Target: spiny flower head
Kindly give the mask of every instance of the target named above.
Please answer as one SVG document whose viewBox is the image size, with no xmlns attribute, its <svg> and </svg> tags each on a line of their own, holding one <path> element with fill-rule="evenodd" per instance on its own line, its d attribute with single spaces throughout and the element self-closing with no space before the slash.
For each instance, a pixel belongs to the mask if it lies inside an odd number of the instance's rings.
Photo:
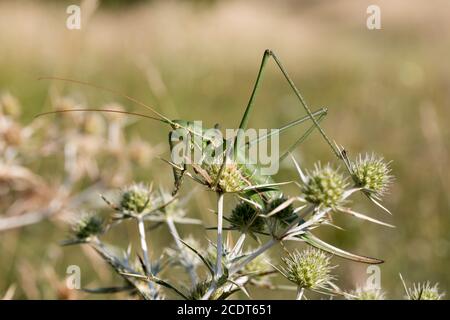
<svg viewBox="0 0 450 320">
<path fill-rule="evenodd" d="M 323 289 L 327 288 L 329 283 L 334 279 L 331 273 L 333 266 L 330 265 L 330 256 L 317 249 L 309 248 L 301 252 L 296 251 L 288 256 L 289 257 L 281 258 L 285 265 L 282 271 L 286 278 L 296 284 L 298 287 L 312 290 Z"/>
<path fill-rule="evenodd" d="M 76 222 L 75 222 L 72 229 L 77 239 L 82 240 L 88 239 L 89 237 L 101 234 L 104 230 L 104 222 L 103 218 L 97 215 L 91 214 L 85 214 Z"/>
<path fill-rule="evenodd" d="M 239 167 L 236 163 L 226 163 L 223 169 L 218 182 L 218 186 L 221 192 L 227 193 L 228 192 L 237 192 L 242 190 L 246 185 L 246 181 Z M 203 167 L 207 172 L 213 182 L 215 182 L 219 174 L 222 164 L 220 163 L 214 163 L 212 164 L 204 164 Z"/>
<path fill-rule="evenodd" d="M 424 283 L 414 283 L 412 288 L 407 288 L 406 290 L 407 298 L 410 300 L 441 300 L 445 295 L 444 293 L 440 293 L 438 289 L 438 285 L 437 283 L 433 286 L 432 287 L 429 281 L 428 281 Z"/>
<path fill-rule="evenodd" d="M 232 226 L 239 229 L 243 231 L 248 230 L 256 232 L 262 232 L 265 227 L 265 223 L 264 219 L 258 216 L 258 210 L 251 204 L 246 201 L 240 201 L 237 205 L 232 211 L 232 213 L 229 219 Z"/>
<path fill-rule="evenodd" d="M 374 154 L 370 155 L 366 154 L 364 158 L 360 154 L 355 162 L 351 164 L 352 177 L 357 186 L 365 189 L 377 197 L 380 197 L 385 194 L 393 178 L 390 174 L 391 170 L 389 166 L 390 163 L 385 161 L 382 157 L 379 157 Z"/>
<path fill-rule="evenodd" d="M 319 164 L 315 164 L 315 168 L 312 172 L 307 174 L 306 181 L 301 187 L 305 200 L 313 204 L 329 208 L 335 208 L 344 202 L 344 193 L 347 186 L 346 180 L 340 172 L 329 165 L 323 167 Z"/>
<path fill-rule="evenodd" d="M 346 295 L 346 299 L 349 300 L 385 300 L 385 293 L 382 289 L 378 289 L 366 287 L 357 287 L 356 289 L 351 291 L 347 294 Z"/>
<path fill-rule="evenodd" d="M 142 184 L 133 184 L 123 190 L 121 194 L 120 205 L 120 210 L 130 211 L 136 213 L 140 213 L 147 209 L 151 209 L 153 204 L 151 190 L 150 188 Z"/>
</svg>

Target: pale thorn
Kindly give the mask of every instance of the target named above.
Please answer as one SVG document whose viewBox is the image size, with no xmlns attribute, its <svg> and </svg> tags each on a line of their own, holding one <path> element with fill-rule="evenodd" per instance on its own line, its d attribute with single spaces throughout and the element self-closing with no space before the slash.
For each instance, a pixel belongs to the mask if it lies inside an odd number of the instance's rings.
<svg viewBox="0 0 450 320">
<path fill-rule="evenodd" d="M 369 197 L 370 200 L 375 204 L 388 213 L 388 214 L 392 215 L 392 213 L 386 208 L 382 205 L 376 200 L 372 198 L 374 197 Z"/>
<path fill-rule="evenodd" d="M 252 299 L 249 293 L 245 287 L 243 285 L 236 282 L 232 280 L 227 280 L 231 283 L 243 291 L 246 296 L 251 300 Z"/>
<path fill-rule="evenodd" d="M 296 214 L 308 206 L 306 205 L 302 205 L 302 206 L 295 208 L 293 212 L 294 213 Z"/>
<path fill-rule="evenodd" d="M 335 224 L 330 222 L 331 221 L 324 220 L 326 221 L 322 222 L 323 225 L 327 225 L 332 227 L 338 230 L 342 231 L 346 231 L 345 229 Z M 313 229 L 312 227 L 311 229 Z"/>
<path fill-rule="evenodd" d="M 293 161 L 300 178 L 303 183 L 306 184 L 308 181 L 307 177 L 305 175 L 301 169 L 299 165 L 291 153 L 291 157 Z"/>
<path fill-rule="evenodd" d="M 401 274 L 402 273 L 399 273 L 399 277 L 400 277 L 402 283 L 405 290 L 405 292 L 408 296 L 409 298 L 409 291 L 406 285 L 406 283 L 404 279 Z"/>
<path fill-rule="evenodd" d="M 366 215 L 362 214 L 352 210 L 349 208 L 338 207 L 337 210 L 343 213 L 346 213 L 351 215 L 357 218 L 368 221 L 374 223 L 392 228 L 395 228 L 395 226 L 381 221 L 370 217 Z"/>
<path fill-rule="evenodd" d="M 258 189 L 268 187 L 272 187 L 284 185 L 292 183 L 292 181 L 287 181 L 289 182 L 271 183 L 267 184 L 263 184 L 251 186 L 246 187 L 241 190 L 240 191 L 240 192 L 245 191 L 257 190 Z"/>
<path fill-rule="evenodd" d="M 275 208 L 270 212 L 269 213 L 264 215 L 260 215 L 261 217 L 266 218 L 270 217 L 280 212 L 286 208 L 293 203 L 296 199 L 295 198 L 291 198 L 285 201 L 281 204 Z"/>
<path fill-rule="evenodd" d="M 241 255 L 245 239 L 245 233 L 241 233 L 241 234 L 232 250 L 231 249 L 230 258 L 231 260 L 235 258 L 240 255 Z M 228 247 L 231 247 L 231 243 L 230 246 Z"/>
<path fill-rule="evenodd" d="M 238 196 L 240 200 L 241 200 L 250 204 L 256 207 L 257 209 L 262 210 L 262 206 L 259 204 L 249 199 L 243 198 L 245 197 Z"/>
<path fill-rule="evenodd" d="M 342 198 L 345 199 L 346 199 L 354 193 L 358 191 L 362 190 L 362 188 L 354 188 L 347 190 L 343 193 Z"/>
<path fill-rule="evenodd" d="M 225 240 L 225 247 L 227 248 L 231 248 L 232 246 L 233 240 L 231 232 L 228 232 Z"/>
<path fill-rule="evenodd" d="M 304 230 L 317 222 L 326 214 L 332 209 L 327 208 L 323 210 L 324 211 L 317 213 L 319 214 L 314 215 L 314 217 L 300 225 L 288 231 L 285 235 L 290 236 L 294 236 L 298 234 L 300 232 L 305 232 L 302 230 Z"/>
<path fill-rule="evenodd" d="M 203 221 L 198 219 L 182 217 L 175 217 L 171 219 L 173 220 L 173 222 L 180 224 L 187 224 L 198 225 L 202 225 L 203 223 Z"/>
</svg>

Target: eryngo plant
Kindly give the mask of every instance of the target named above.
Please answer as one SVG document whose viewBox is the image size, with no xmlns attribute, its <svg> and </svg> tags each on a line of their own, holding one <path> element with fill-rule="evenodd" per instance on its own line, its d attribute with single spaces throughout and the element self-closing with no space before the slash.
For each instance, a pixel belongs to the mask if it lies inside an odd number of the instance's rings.
<svg viewBox="0 0 450 320">
<path fill-rule="evenodd" d="M 297 195 L 287 196 L 272 185 L 270 189 L 249 185 L 241 192 L 232 192 L 230 196 L 238 199 L 237 203 L 228 215 L 222 211 L 223 219 L 228 226 L 223 228 L 228 234 L 226 243 L 210 241 L 208 249 L 202 249 L 195 239 L 183 240 L 178 232 L 178 226 L 184 224 L 203 225 L 202 221 L 188 217 L 185 210 L 187 199 L 175 197 L 164 190 L 138 183 L 122 189 L 116 201 L 102 197 L 113 211 L 107 222 L 93 214 L 83 216 L 73 229 L 73 238 L 65 244 L 88 243 L 127 281 L 126 291 L 139 294 L 144 299 L 160 299 L 171 292 L 185 299 L 224 299 L 239 291 L 251 296 L 247 288 L 252 286 L 275 287 L 270 281 L 278 272 L 294 285 L 287 288 L 297 288 L 297 298 L 302 299 L 309 295 L 304 291 L 312 291 L 331 296 L 341 295 L 348 298 L 363 297 L 362 292 L 347 294 L 340 290 L 333 272 L 335 267 L 331 260 L 333 255 L 365 263 L 381 263 L 381 260 L 353 254 L 333 246 L 313 235 L 313 230 L 325 224 L 332 224 L 331 215 L 336 212 L 342 212 L 361 219 L 385 225 L 389 225 L 352 210 L 350 196 L 365 189 L 356 183 L 352 185 L 343 173 L 329 165 L 316 165 L 313 171 L 302 170 L 297 162 L 291 158 L 299 176 L 299 191 Z M 140 240 L 140 249 L 136 259 L 132 259 L 130 251 L 125 252 L 122 258 L 114 254 L 113 250 L 101 240 L 103 234 L 114 230 L 113 226 L 129 219 L 135 220 Z M 148 235 L 148 231 L 165 224 L 175 244 L 166 249 L 161 257 L 153 257 Z M 312 247 L 301 251 L 295 250 L 279 257 L 283 261 L 280 266 L 273 265 L 266 254 L 270 248 L 290 241 L 303 242 Z M 188 282 L 177 279 L 164 279 L 161 275 L 166 269 L 183 267 L 188 277 Z M 261 245 L 251 250 L 247 249 L 247 234 Z M 262 200 L 253 196 L 262 192 L 270 192 L 275 195 Z M 223 201 L 224 193 L 219 192 L 219 202 Z M 231 237 L 235 232 L 238 236 L 234 243 Z M 208 276 L 202 276 L 202 269 L 207 271 Z M 220 204 L 217 210 L 223 210 Z M 103 292 L 100 288 L 94 292 Z M 355 161 L 354 168 L 359 166 Z"/>
<path fill-rule="evenodd" d="M 249 296 L 248 286 L 268 285 L 269 277 L 278 271 L 295 285 L 298 299 L 305 298 L 304 290 L 311 290 L 330 295 L 346 295 L 336 284 L 336 277 L 331 274 L 333 268 L 330 260 L 333 255 L 361 263 L 374 264 L 382 263 L 382 260 L 348 252 L 324 241 L 314 234 L 314 230 L 324 225 L 333 225 L 332 215 L 336 213 L 346 214 L 359 219 L 389 227 L 393 226 L 352 209 L 351 196 L 360 191 L 380 208 L 388 211 L 381 203 L 391 181 L 389 164 L 380 157 L 359 157 L 355 162 L 349 159 L 345 150 L 333 144 L 319 124 L 326 114 L 326 109 L 311 111 L 276 55 L 270 50 L 265 50 L 255 85 L 235 137 L 231 140 L 212 139 L 194 122 L 183 120 L 172 120 L 141 102 L 154 115 L 145 117 L 170 125 L 170 150 L 175 149 L 172 137 L 178 129 L 184 132 L 184 142 L 192 142 L 187 150 L 193 153 L 198 145 L 195 138 L 200 136 L 200 147 L 219 144 L 225 146 L 224 152 L 214 155 L 214 162 L 187 163 L 184 159 L 177 163 L 166 160 L 172 167 L 175 181 L 171 199 L 164 191 L 143 190 L 136 186 L 128 187 L 117 205 L 104 198 L 116 213 L 106 230 L 112 230 L 110 226 L 120 223 L 129 218 L 135 219 L 140 240 L 139 267 L 131 267 L 126 260 L 112 259 L 99 237 L 87 238 L 87 242 L 95 248 L 130 285 L 143 298 L 161 298 L 161 288 L 165 288 L 185 299 L 224 299 L 239 291 Z M 312 171 L 302 169 L 292 156 L 292 160 L 299 177 L 297 194 L 286 195 L 280 186 L 290 182 L 278 183 L 270 176 L 262 176 L 258 168 L 242 161 L 243 151 L 237 143 L 242 132 L 246 129 L 264 67 L 270 57 L 274 60 L 308 116 L 293 121 L 281 128 L 280 132 L 310 119 L 312 125 L 279 159 L 284 159 L 316 128 L 335 155 L 343 162 L 347 171 L 347 176 L 329 164 L 323 166 L 318 162 Z M 177 230 L 177 224 L 203 222 L 180 215 L 167 213 L 178 211 L 171 206 L 177 203 L 183 208 L 184 199 L 177 197 L 184 177 L 188 177 L 217 195 L 217 216 L 216 241 L 210 241 L 208 250 L 196 247 L 181 238 Z M 153 227 L 166 225 L 179 253 L 174 254 L 174 249 L 169 250 L 170 256 L 152 257 L 146 228 L 150 223 Z M 264 262 L 260 259 L 274 246 L 285 246 L 287 242 L 304 243 L 315 249 L 289 252 L 282 259 L 283 266 L 277 267 L 266 261 L 268 268 L 263 268 Z M 177 265 L 183 266 L 190 277 L 190 284 L 161 277 L 164 269 Z M 234 198 L 239 202 L 229 216 L 224 210 L 224 199 Z M 206 277 L 198 273 L 199 266 L 190 259 L 189 251 L 197 256 L 207 273 Z M 260 245 L 251 251 L 246 251 L 248 235 Z M 237 242 L 230 240 L 233 233 L 237 233 Z M 224 231 L 228 236 L 224 243 Z M 125 95 L 121 96 L 136 102 Z"/>
</svg>

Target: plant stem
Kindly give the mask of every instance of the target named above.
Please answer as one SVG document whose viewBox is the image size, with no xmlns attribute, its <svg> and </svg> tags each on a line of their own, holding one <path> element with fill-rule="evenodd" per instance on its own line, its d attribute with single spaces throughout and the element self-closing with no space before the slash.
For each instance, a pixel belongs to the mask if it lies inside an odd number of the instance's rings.
<svg viewBox="0 0 450 320">
<path fill-rule="evenodd" d="M 186 258 L 186 253 L 185 248 L 182 243 L 181 243 L 179 234 L 173 221 L 172 218 L 166 218 L 166 223 L 180 253 L 185 259 L 186 263 L 187 263 L 186 268 L 188 272 L 191 279 L 192 284 L 195 285 L 197 282 L 197 275 L 195 271 L 195 267 L 193 263 Z"/>
<path fill-rule="evenodd" d="M 222 265 L 223 243 L 222 231 L 223 225 L 223 201 L 224 196 L 221 192 L 218 195 L 218 204 L 217 237 L 217 248 L 216 269 L 216 279 L 219 279 L 222 275 Z"/>
<path fill-rule="evenodd" d="M 146 239 L 145 228 L 143 217 L 139 216 L 137 219 L 138 223 L 138 227 L 140 239 L 141 249 L 142 250 L 144 263 L 147 275 L 152 275 L 151 264 L 149 259 L 149 255 L 148 250 Z M 152 292 L 155 296 L 157 296 L 157 292 L 155 287 L 153 283 L 152 282 L 148 282 L 149 287 Z"/>
<path fill-rule="evenodd" d="M 137 219 L 138 223 L 138 227 L 140 239 L 141 248 L 143 255 L 143 259 L 144 263 L 147 273 L 151 274 L 151 267 L 149 257 L 147 244 L 146 239 L 145 228 L 144 221 L 142 217 L 138 217 Z"/>
<path fill-rule="evenodd" d="M 252 253 L 248 256 L 241 262 L 237 265 L 232 267 L 229 271 L 230 276 L 242 269 L 246 265 L 258 256 L 260 255 L 267 250 L 280 241 L 280 240 L 273 238 L 267 242 Z"/>
<path fill-rule="evenodd" d="M 224 193 L 218 193 L 218 205 L 217 240 L 216 245 L 217 249 L 217 253 L 216 262 L 215 275 L 212 280 L 211 285 L 206 293 L 202 298 L 202 300 L 208 300 L 212 294 L 217 288 L 218 284 L 218 281 L 222 275 L 222 264 L 223 242 L 222 236 L 223 218 L 223 201 Z"/>
<path fill-rule="evenodd" d="M 243 245 L 244 242 L 246 238 L 246 234 L 244 233 L 242 233 L 239 238 L 231 252 L 231 254 L 230 258 L 232 259 L 236 257 L 242 249 Z"/>
<path fill-rule="evenodd" d="M 302 300 L 303 295 L 304 291 L 304 288 L 300 287 L 298 287 L 297 292 L 296 300 Z"/>
</svg>

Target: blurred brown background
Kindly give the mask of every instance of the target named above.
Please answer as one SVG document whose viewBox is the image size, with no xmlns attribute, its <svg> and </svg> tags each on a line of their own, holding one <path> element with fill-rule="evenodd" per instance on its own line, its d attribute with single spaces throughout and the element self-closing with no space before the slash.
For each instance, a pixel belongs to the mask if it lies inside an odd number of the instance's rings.
<svg viewBox="0 0 450 320">
<path fill-rule="evenodd" d="M 330 113 L 322 124 L 329 135 L 349 150 L 351 156 L 373 151 L 393 160 L 392 167 L 396 180 L 385 202 L 394 215 L 388 216 L 362 198 L 356 201 L 356 209 L 396 225 L 393 230 L 345 218 L 335 219 L 346 230 L 323 229 L 320 233 L 325 239 L 348 250 L 385 259 L 386 263 L 381 266 L 383 287 L 391 298 L 403 297 L 398 272 L 410 281 L 433 281 L 446 291 L 450 289 L 449 173 L 450 65 L 448 58 L 450 46 L 450 3 L 444 0 L 427 3 L 423 1 L 353 1 L 103 1 L 82 3 L 82 30 L 68 30 L 65 26 L 69 1 L 1 1 L 0 6 L 0 91 L 9 92 L 19 100 L 23 110 L 20 122 L 29 124 L 37 112 L 50 110 L 49 92 L 80 99 L 92 107 L 118 101 L 129 110 L 144 111 L 124 100 L 97 90 L 65 83 L 36 80 L 40 76 L 59 76 L 88 81 L 120 91 L 155 106 L 171 119 L 202 119 L 208 127 L 220 122 L 222 128 L 232 128 L 238 125 L 251 90 L 264 49 L 273 49 L 280 57 L 308 102 L 315 109 L 327 105 Z M 62 298 L 66 266 L 73 264 L 82 266 L 82 285 L 110 285 L 115 281 L 106 265 L 81 248 L 60 248 L 57 242 L 66 236 L 67 225 L 52 220 L 0 233 L 0 297 L 15 285 L 14 298 Z M 270 63 L 251 120 L 252 126 L 275 128 L 304 114 L 279 71 Z M 311 167 L 316 160 L 337 162 L 318 134 L 314 134 L 296 153 L 304 166 Z M 153 181 L 171 189 L 172 178 L 170 168 L 155 157 L 146 167 L 132 168 L 136 181 Z M 168 156 L 167 138 L 168 128 L 156 123 L 141 120 L 128 129 L 127 134 L 139 133 L 151 145 L 162 145 L 163 155 Z M 340 285 L 349 289 L 366 279 L 366 267 L 337 259 Z M 188 215 L 204 218 L 210 226 L 215 218 L 207 210 L 215 205 L 208 196 L 198 194 Z M 56 173 L 46 159 L 35 158 L 26 164 L 51 182 L 55 179 Z M 368 30 L 366 26 L 367 8 L 372 3 L 381 7 L 382 30 Z M 151 236 L 156 251 L 171 242 L 166 230 L 158 230 Z M 279 182 L 291 178 L 295 173 L 287 161 L 278 176 Z M 294 294 L 283 292 L 258 292 L 255 297 L 288 298 Z M 183 235 L 193 233 L 204 240 L 203 231 L 196 227 L 191 230 L 179 227 Z M 286 134 L 283 146 L 287 146 L 302 130 Z M 4 210 L 9 206 L 10 197 L 2 195 L 1 206 Z M 184 193 L 191 189 L 188 182 L 184 187 Z M 79 295 L 84 299 L 93 295 Z"/>
</svg>

